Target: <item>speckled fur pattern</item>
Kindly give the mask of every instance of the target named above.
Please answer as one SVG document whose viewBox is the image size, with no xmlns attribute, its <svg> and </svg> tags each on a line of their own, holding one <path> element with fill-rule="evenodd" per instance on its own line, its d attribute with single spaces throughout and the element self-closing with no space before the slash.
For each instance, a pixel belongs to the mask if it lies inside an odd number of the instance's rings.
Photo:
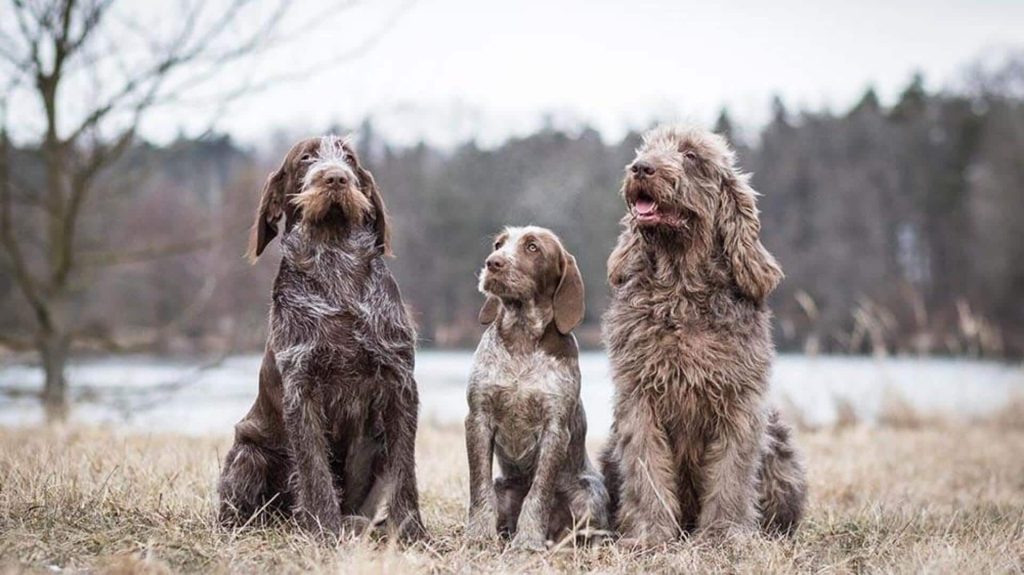
<svg viewBox="0 0 1024 575">
<path fill-rule="evenodd" d="M 760 525 L 769 532 L 792 532 L 802 516 L 806 497 L 806 475 L 787 428 L 765 399 L 774 353 L 766 298 L 782 278 L 781 269 L 760 242 L 755 193 L 735 165 L 733 153 L 721 137 L 692 127 L 668 126 L 646 133 L 635 160 L 627 167 L 622 192 L 628 208 L 617 246 L 608 260 L 612 299 L 603 321 L 603 334 L 610 357 L 616 390 L 613 428 L 600 462 L 612 497 L 611 509 L 625 544 L 647 546 L 662 544 L 689 532 L 715 537 L 748 534 Z"/>
<path fill-rule="evenodd" d="M 387 250 L 386 216 L 379 190 L 346 143 L 336 138 L 300 141 L 268 181 L 256 223 L 253 253 L 257 255 L 277 232 L 277 220 L 288 215 L 281 245 L 282 258 L 272 294 L 270 328 L 257 399 L 249 414 L 237 425 L 235 443 L 228 453 L 220 481 L 221 519 L 225 524 L 243 524 L 266 509 L 292 515 L 305 529 L 333 536 L 383 523 L 390 534 L 413 539 L 423 536 L 415 477 L 414 448 L 418 414 L 417 388 L 413 377 L 415 334 L 397 286 L 383 258 Z"/>
<path fill-rule="evenodd" d="M 501 534 L 512 536 L 513 547 L 534 550 L 544 549 L 547 541 L 558 541 L 566 537 L 598 538 L 607 528 L 608 493 L 585 451 L 586 417 L 580 397 L 580 376 L 577 344 L 570 331 L 583 319 L 583 282 L 574 260 L 554 234 L 540 227 L 509 228 L 501 235 L 481 277 L 481 290 L 488 296 L 480 321 L 489 324 L 476 351 L 467 394 L 470 412 L 466 419 L 466 435 L 470 472 L 470 501 L 467 530 L 471 539 L 486 540 Z M 502 475 L 494 480 L 492 464 L 496 457 Z"/>
</svg>

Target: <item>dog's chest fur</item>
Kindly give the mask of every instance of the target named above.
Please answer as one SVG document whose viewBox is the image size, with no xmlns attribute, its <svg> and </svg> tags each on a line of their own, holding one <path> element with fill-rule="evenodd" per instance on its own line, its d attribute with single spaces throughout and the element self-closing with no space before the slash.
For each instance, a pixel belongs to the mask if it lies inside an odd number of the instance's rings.
<svg viewBox="0 0 1024 575">
<path fill-rule="evenodd" d="M 510 353 L 496 337 L 496 328 L 492 326 L 483 336 L 474 357 L 474 364 L 468 393 L 470 409 L 486 414 L 494 424 L 496 449 L 500 455 L 516 463 L 528 464 L 535 456 L 540 436 L 552 419 L 564 417 L 578 400 L 579 382 L 565 362 L 540 349 L 524 353 Z"/>
<path fill-rule="evenodd" d="M 313 239 L 298 227 L 282 241 L 283 260 L 274 288 L 271 312 L 271 343 L 282 375 L 297 373 L 350 396 L 365 396 L 384 371 L 412 372 L 413 363 L 414 333 L 396 285 L 381 256 L 376 237 L 370 231 L 358 230 L 343 238 Z M 338 397 L 334 401 L 350 399 Z"/>
<path fill-rule="evenodd" d="M 766 389 L 768 371 L 772 357 L 768 312 L 736 299 L 729 291 L 718 288 L 689 293 L 674 286 L 661 285 L 647 277 L 636 277 L 615 291 L 604 321 L 604 335 L 616 381 L 630 389 L 619 389 L 619 393 L 648 395 L 679 421 L 689 424 L 714 424 L 711 420 L 735 408 L 737 399 L 757 400 Z"/>
</svg>

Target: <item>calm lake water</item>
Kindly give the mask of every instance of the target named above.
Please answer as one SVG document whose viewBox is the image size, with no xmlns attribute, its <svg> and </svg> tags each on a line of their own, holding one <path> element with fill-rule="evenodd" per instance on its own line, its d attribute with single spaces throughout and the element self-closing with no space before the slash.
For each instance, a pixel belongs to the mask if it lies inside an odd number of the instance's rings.
<svg viewBox="0 0 1024 575">
<path fill-rule="evenodd" d="M 776 400 L 799 410 L 809 423 L 826 424 L 835 420 L 837 404 L 848 403 L 862 419 L 873 421 L 887 397 L 900 396 L 921 412 L 973 416 L 997 409 L 1012 397 L 1024 396 L 1024 367 L 1017 365 L 950 359 L 779 356 L 772 373 L 772 392 Z M 76 362 L 68 372 L 76 402 L 70 419 L 77 422 L 110 424 L 136 430 L 171 431 L 191 434 L 230 433 L 233 424 L 245 414 L 256 393 L 260 355 L 231 357 L 211 367 L 198 361 L 180 361 L 148 357 L 98 359 Z M 424 351 L 417 355 L 417 375 L 421 398 L 421 421 L 459 423 L 466 413 L 465 389 L 472 353 Z M 610 422 L 613 390 L 606 356 L 598 351 L 582 354 L 583 397 L 593 437 L 606 435 Z M 35 397 L 8 393 L 0 395 L 0 425 L 20 426 L 41 423 L 44 415 Z M 35 366 L 14 364 L 0 367 L 0 388 L 28 392 L 40 389 L 42 374 Z"/>
</svg>

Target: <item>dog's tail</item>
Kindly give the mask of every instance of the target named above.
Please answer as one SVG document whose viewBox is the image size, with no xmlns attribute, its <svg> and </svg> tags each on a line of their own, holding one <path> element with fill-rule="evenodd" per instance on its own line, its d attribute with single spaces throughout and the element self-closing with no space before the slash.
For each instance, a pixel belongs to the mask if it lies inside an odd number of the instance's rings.
<svg viewBox="0 0 1024 575">
<path fill-rule="evenodd" d="M 806 473 L 802 459 L 792 443 L 791 430 L 787 424 L 782 421 L 778 410 L 771 408 L 768 415 L 765 444 L 759 480 L 759 507 L 763 529 L 770 534 L 791 534 L 803 516 L 806 503 L 807 492 Z"/>
</svg>

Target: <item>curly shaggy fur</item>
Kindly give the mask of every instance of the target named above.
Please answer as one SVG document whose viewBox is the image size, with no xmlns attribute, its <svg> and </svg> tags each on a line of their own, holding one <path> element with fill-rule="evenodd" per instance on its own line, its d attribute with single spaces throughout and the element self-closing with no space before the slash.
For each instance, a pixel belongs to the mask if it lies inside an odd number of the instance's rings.
<svg viewBox="0 0 1024 575">
<path fill-rule="evenodd" d="M 648 131 L 634 161 L 627 167 L 622 192 L 629 211 L 622 221 L 624 228 L 607 266 L 613 297 L 603 323 L 603 333 L 610 356 L 616 393 L 611 440 L 600 458 L 618 526 L 625 540 L 640 545 L 656 545 L 693 531 L 719 535 L 751 532 L 759 525 L 770 532 L 790 532 L 800 520 L 805 505 L 805 472 L 789 438 L 789 431 L 765 399 L 774 351 L 770 333 L 770 313 L 764 301 L 783 276 L 779 267 L 761 243 L 754 191 L 734 163 L 734 155 L 723 138 L 699 129 L 673 126 Z"/>
</svg>

